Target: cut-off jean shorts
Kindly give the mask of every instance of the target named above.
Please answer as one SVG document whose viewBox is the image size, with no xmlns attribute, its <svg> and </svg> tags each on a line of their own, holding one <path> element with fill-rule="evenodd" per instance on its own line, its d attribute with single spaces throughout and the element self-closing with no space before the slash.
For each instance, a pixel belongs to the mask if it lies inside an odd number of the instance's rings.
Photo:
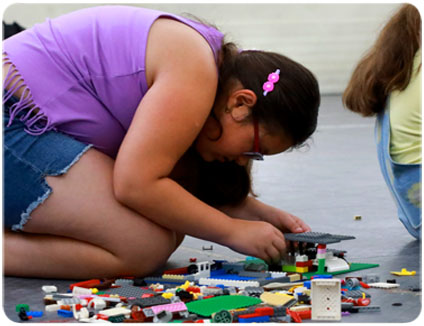
<svg viewBox="0 0 424 326">
<path fill-rule="evenodd" d="M 46 200 L 52 191 L 45 179 L 46 176 L 58 176 L 66 173 L 92 145 L 80 142 L 69 136 L 55 131 L 49 131 L 37 136 L 31 135 L 24 131 L 25 125 L 16 117 L 11 125 L 7 127 L 9 119 L 9 107 L 18 100 L 13 97 L 4 104 L 3 117 L 3 143 L 4 147 L 3 158 L 3 208 L 4 230 L 20 231 L 31 217 L 31 212 Z"/>
</svg>

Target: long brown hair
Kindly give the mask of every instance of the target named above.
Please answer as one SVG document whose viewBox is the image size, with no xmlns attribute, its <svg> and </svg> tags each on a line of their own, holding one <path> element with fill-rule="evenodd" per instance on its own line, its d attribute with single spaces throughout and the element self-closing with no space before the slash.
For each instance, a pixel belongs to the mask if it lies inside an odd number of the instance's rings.
<svg viewBox="0 0 424 326">
<path fill-rule="evenodd" d="M 415 55 L 417 51 L 421 46 L 421 20 L 419 12 L 413 5 L 408 4 L 404 4 L 393 16 L 384 27 L 380 33 L 377 40 L 373 46 L 361 60 L 355 69 L 343 95 L 343 102 L 345 107 L 364 116 L 371 116 L 383 110 L 385 107 L 387 96 L 394 90 L 403 90 L 407 87 L 413 72 L 413 64 Z"/>
</svg>

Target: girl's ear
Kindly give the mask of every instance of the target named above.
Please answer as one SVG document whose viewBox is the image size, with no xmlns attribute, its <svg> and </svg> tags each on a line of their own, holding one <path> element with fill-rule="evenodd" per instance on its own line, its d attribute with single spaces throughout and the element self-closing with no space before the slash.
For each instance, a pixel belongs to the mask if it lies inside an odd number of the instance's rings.
<svg viewBox="0 0 424 326">
<path fill-rule="evenodd" d="M 251 113 L 251 109 L 256 103 L 257 99 L 256 95 L 252 90 L 246 89 L 239 89 L 232 93 L 229 97 L 227 103 L 227 112 L 231 113 L 233 119 L 238 122 L 244 121 Z"/>
</svg>

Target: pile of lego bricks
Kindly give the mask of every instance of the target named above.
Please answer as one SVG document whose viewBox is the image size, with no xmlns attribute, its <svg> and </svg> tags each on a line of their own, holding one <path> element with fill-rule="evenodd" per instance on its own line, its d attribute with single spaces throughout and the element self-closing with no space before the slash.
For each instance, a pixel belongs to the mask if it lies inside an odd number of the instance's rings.
<svg viewBox="0 0 424 326">
<path fill-rule="evenodd" d="M 339 279 L 327 274 L 312 276 L 311 280 L 303 279 L 300 273 L 284 272 L 271 272 L 266 270 L 266 264 L 253 260 L 233 263 L 225 261 L 203 262 L 192 262 L 186 267 L 166 271 L 158 277 L 109 279 L 97 279 L 71 284 L 67 293 L 58 293 L 56 287 L 52 285 L 43 286 L 45 308 L 45 312 L 31 311 L 27 305 L 18 305 L 16 309 L 22 321 L 43 315 L 50 320 L 57 320 L 59 315 L 62 323 L 68 319 L 80 322 L 196 322 L 238 323 L 259 322 L 300 322 L 307 319 L 322 321 L 338 321 L 344 316 L 352 313 L 378 311 L 380 307 L 371 305 L 370 295 L 363 290 L 369 287 L 369 283 L 378 281 L 373 274 L 366 279 L 351 278 Z"/>
</svg>

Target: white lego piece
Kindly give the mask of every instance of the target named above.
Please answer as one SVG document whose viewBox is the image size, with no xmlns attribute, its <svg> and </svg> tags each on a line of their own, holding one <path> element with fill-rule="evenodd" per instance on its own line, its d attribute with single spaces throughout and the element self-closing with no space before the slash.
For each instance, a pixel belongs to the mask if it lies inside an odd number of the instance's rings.
<svg viewBox="0 0 424 326">
<path fill-rule="evenodd" d="M 42 291 L 46 293 L 46 294 L 49 293 L 56 293 L 58 290 L 56 286 L 49 285 L 46 285 L 42 286 Z"/>
<path fill-rule="evenodd" d="M 307 255 L 296 255 L 295 258 L 295 262 L 307 262 L 309 259 Z"/>
<path fill-rule="evenodd" d="M 276 278 L 283 277 L 287 276 L 287 273 L 285 272 L 279 272 L 269 271 L 270 275 L 271 273 L 271 278 Z"/>
<path fill-rule="evenodd" d="M 197 273 L 191 275 L 194 276 L 194 279 L 197 280 L 201 278 L 209 278 L 210 276 L 210 262 L 208 261 L 204 261 L 206 262 L 200 262 L 196 263 L 198 269 Z"/>
<path fill-rule="evenodd" d="M 258 281 L 240 281 L 236 280 L 218 279 L 205 278 L 201 278 L 199 281 L 199 285 L 202 285 L 215 286 L 220 284 L 226 286 L 234 286 L 243 289 L 246 287 L 251 286 L 256 287 L 260 286 Z"/>
<path fill-rule="evenodd" d="M 381 288 L 385 289 L 396 288 L 400 286 L 399 284 L 395 283 L 375 282 L 377 283 L 369 283 L 368 285 L 373 288 Z"/>
<path fill-rule="evenodd" d="M 341 320 L 341 283 L 340 279 L 313 279 L 311 283 L 311 290 L 312 312 L 311 320 L 321 320 L 328 321 Z"/>
<path fill-rule="evenodd" d="M 326 260 L 325 265 L 327 268 L 327 272 L 334 272 L 346 270 L 349 270 L 350 268 L 349 264 L 343 259 L 341 258 L 335 257 L 335 256 L 331 254 L 331 256 L 327 256 Z"/>
<path fill-rule="evenodd" d="M 105 308 L 106 306 L 106 301 L 100 298 L 97 297 L 93 299 L 88 303 L 89 308 L 93 308 L 97 310 L 101 310 Z"/>
<path fill-rule="evenodd" d="M 61 305 L 59 304 L 50 304 L 45 306 L 45 311 L 50 312 L 56 311 L 60 309 Z"/>
<path fill-rule="evenodd" d="M 129 317 L 131 313 L 131 310 L 126 308 L 120 307 L 118 308 L 112 308 L 104 310 L 101 311 L 100 314 L 104 315 L 109 317 L 114 316 L 124 315 Z"/>
<path fill-rule="evenodd" d="M 74 286 L 72 292 L 72 294 L 74 297 L 82 295 L 92 295 L 92 293 L 91 289 L 84 288 L 82 287 Z"/>
<path fill-rule="evenodd" d="M 88 309 L 84 307 L 77 311 L 76 306 L 77 305 L 73 305 L 72 310 L 73 308 L 73 315 L 76 320 L 84 319 L 88 319 L 89 317 L 89 313 Z"/>
</svg>

